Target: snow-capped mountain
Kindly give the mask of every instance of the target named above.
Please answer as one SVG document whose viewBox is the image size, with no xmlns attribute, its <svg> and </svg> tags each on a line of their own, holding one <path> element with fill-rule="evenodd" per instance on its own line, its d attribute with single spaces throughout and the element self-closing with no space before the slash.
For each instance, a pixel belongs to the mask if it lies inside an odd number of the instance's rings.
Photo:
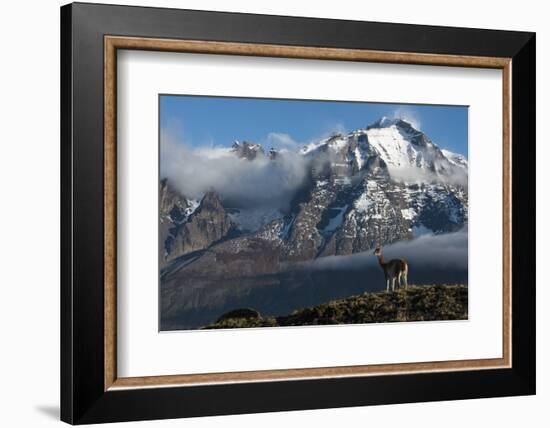
<svg viewBox="0 0 550 428">
<path fill-rule="evenodd" d="M 382 118 L 369 126 L 346 134 L 336 134 L 303 147 L 298 152 L 308 170 L 307 178 L 293 196 L 291 206 L 285 211 L 262 207 L 246 208 L 225 205 L 223 200 L 213 188 L 208 201 L 210 205 L 207 217 L 202 223 L 192 219 L 195 211 L 200 212 L 205 200 L 199 202 L 166 190 L 167 184 L 161 185 L 161 238 L 164 242 L 162 258 L 167 262 L 190 252 L 206 248 L 228 239 L 235 240 L 234 250 L 250 240 L 260 240 L 276 251 L 281 261 L 303 261 L 329 255 L 351 254 L 405 239 L 410 239 L 423 233 L 443 233 L 457 230 L 467 225 L 468 211 L 468 198 L 467 185 L 468 162 L 464 156 L 440 149 L 428 136 L 403 119 Z M 261 145 L 245 141 L 234 143 L 231 150 L 242 162 L 272 161 L 285 162 L 284 154 L 272 149 L 266 153 Z M 216 219 L 216 227 L 208 229 L 205 224 Z M 193 237 L 185 236 L 193 230 Z M 219 203 L 211 203 L 214 197 Z"/>
<path fill-rule="evenodd" d="M 402 119 L 390 119 L 383 117 L 366 128 L 357 130 L 346 135 L 337 134 L 319 142 L 308 145 L 301 150 L 303 154 L 310 155 L 320 150 L 330 149 L 337 153 L 352 145 L 354 150 L 347 152 L 347 161 L 354 164 L 356 172 L 363 169 L 367 161 L 373 157 L 383 160 L 392 178 L 398 180 L 413 182 L 435 182 L 440 181 L 464 184 L 467 180 L 467 160 L 461 155 L 441 149 L 431 141 L 427 135 L 416 129 L 408 122 Z"/>
</svg>

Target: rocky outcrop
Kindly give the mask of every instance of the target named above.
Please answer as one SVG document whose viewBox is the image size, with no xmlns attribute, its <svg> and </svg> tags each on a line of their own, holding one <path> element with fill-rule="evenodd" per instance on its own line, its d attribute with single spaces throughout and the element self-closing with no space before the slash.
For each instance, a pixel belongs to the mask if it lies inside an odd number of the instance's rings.
<svg viewBox="0 0 550 428">
<path fill-rule="evenodd" d="M 197 208 L 181 226 L 178 231 L 172 247 L 171 259 L 195 251 L 204 249 L 227 236 L 234 228 L 234 226 L 224 209 L 218 196 L 214 191 L 210 191 L 205 194 Z"/>
<path fill-rule="evenodd" d="M 231 147 L 231 151 L 236 154 L 240 158 L 250 160 L 254 160 L 258 155 L 264 156 L 265 154 L 263 147 L 259 144 L 255 144 L 247 141 L 243 141 L 242 143 L 235 141 Z"/>
<path fill-rule="evenodd" d="M 159 192 L 159 237 L 161 245 L 160 252 L 160 256 L 161 268 L 168 261 L 174 258 L 174 244 L 178 238 L 179 233 L 182 226 L 197 207 L 199 202 L 195 200 L 187 198 L 178 191 L 165 179 L 160 181 Z"/>
</svg>

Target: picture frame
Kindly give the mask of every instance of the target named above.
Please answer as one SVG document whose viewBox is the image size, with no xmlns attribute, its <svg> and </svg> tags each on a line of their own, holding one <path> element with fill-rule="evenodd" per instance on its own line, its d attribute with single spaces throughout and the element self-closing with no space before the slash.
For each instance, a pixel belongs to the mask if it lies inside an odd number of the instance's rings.
<svg viewBox="0 0 550 428">
<path fill-rule="evenodd" d="M 535 33 L 244 14 L 75 3 L 61 7 L 61 420 L 76 424 L 356 406 L 535 394 L 535 98 Z M 503 287 L 502 358 L 492 359 L 308 368 L 121 378 L 117 374 L 117 228 L 117 150 L 117 50 L 131 50 L 399 64 L 502 69 L 503 179 Z"/>
</svg>

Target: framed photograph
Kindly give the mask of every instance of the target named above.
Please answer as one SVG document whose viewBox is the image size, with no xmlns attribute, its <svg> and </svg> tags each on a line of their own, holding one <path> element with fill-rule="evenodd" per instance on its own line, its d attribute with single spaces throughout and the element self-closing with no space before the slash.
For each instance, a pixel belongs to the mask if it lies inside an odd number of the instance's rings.
<svg viewBox="0 0 550 428">
<path fill-rule="evenodd" d="M 61 7 L 61 143 L 62 167 L 61 418 L 75 424 L 535 394 L 535 37 L 534 33 L 87 4 L 76 4 Z"/>
</svg>

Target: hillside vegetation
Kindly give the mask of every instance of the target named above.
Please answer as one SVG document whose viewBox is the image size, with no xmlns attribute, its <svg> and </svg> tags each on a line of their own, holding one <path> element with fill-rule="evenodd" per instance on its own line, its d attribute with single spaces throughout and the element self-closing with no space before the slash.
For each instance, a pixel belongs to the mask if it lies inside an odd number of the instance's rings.
<svg viewBox="0 0 550 428">
<path fill-rule="evenodd" d="M 468 318 L 468 285 L 424 285 L 422 286 L 409 286 L 407 290 L 401 289 L 391 292 L 366 293 L 297 310 L 287 315 L 275 317 L 270 316 L 266 317 L 251 309 L 244 309 L 232 311 L 222 316 L 214 323 L 204 327 L 206 329 L 292 326 L 342 324 L 356 324 L 390 322 L 449 320 L 463 320 Z"/>
</svg>

